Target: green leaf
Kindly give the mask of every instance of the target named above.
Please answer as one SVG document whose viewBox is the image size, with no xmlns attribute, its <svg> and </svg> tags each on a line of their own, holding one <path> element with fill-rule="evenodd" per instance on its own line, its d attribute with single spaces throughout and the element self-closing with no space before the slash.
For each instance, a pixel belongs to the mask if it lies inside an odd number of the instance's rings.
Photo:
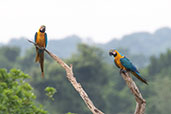
<svg viewBox="0 0 171 114">
<path fill-rule="evenodd" d="M 46 87 L 45 90 L 47 92 L 46 94 L 51 100 L 55 100 L 54 99 L 53 97 L 56 92 L 56 89 L 52 87 Z"/>
</svg>

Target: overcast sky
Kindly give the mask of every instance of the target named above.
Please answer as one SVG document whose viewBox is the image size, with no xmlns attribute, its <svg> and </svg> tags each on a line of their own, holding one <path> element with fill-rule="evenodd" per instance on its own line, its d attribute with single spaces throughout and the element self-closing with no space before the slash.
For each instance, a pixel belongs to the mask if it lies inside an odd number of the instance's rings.
<svg viewBox="0 0 171 114">
<path fill-rule="evenodd" d="M 47 29 L 48 39 L 58 39 L 75 34 L 85 39 L 90 38 L 97 42 L 106 42 L 114 38 L 120 38 L 125 35 L 135 32 L 147 31 L 152 32 L 161 27 L 171 27 L 171 0 L 26 0 L 0 0 L 0 42 L 6 42 L 13 38 L 26 37 L 30 39 L 33 39 L 35 32 L 38 31 L 40 25 L 46 25 Z"/>
</svg>

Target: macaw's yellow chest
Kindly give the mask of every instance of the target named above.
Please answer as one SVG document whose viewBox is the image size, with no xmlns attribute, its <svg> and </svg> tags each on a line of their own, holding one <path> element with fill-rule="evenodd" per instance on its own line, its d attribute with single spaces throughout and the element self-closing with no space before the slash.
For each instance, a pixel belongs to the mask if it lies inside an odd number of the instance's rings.
<svg viewBox="0 0 171 114">
<path fill-rule="evenodd" d="M 37 37 L 36 42 L 39 46 L 44 47 L 45 47 L 45 33 L 37 32 Z"/>
<path fill-rule="evenodd" d="M 121 65 L 120 59 L 123 58 L 123 57 L 119 58 L 115 58 L 115 60 L 114 60 L 116 65 L 121 69 L 127 70 L 126 69 L 122 64 Z"/>
</svg>

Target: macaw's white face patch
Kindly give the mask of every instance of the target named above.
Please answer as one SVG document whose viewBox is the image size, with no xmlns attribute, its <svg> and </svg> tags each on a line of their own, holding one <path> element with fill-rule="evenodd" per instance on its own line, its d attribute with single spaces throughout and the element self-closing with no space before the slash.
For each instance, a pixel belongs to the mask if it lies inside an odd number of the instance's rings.
<svg viewBox="0 0 171 114">
<path fill-rule="evenodd" d="M 113 53 L 114 58 L 115 57 L 117 56 L 117 52 L 115 50 Z"/>
</svg>

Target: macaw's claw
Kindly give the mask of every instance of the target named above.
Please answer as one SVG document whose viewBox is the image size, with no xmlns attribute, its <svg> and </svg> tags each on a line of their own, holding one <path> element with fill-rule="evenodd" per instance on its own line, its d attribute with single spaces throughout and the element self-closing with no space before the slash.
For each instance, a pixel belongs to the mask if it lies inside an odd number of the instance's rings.
<svg viewBox="0 0 171 114">
<path fill-rule="evenodd" d="M 120 69 L 120 75 L 122 73 L 126 74 L 127 71 L 123 69 Z"/>
</svg>

